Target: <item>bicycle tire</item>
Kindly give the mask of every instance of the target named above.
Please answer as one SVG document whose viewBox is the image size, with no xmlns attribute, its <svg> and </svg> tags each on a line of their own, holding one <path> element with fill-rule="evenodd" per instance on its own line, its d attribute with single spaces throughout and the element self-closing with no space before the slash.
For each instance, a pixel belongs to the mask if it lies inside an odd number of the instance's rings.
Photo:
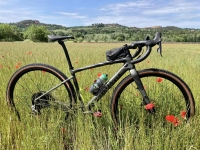
<svg viewBox="0 0 200 150">
<path fill-rule="evenodd" d="M 16 113 L 19 120 L 23 120 L 32 118 L 34 116 L 42 116 L 45 112 L 46 118 L 50 116 L 47 115 L 54 115 L 50 108 L 52 108 L 51 103 L 53 104 L 58 100 L 56 99 L 62 100 L 63 104 L 67 100 L 70 109 L 75 102 L 76 104 L 76 96 L 75 91 L 71 82 L 69 80 L 62 85 L 56 89 L 44 96 L 40 98 L 37 102 L 33 102 L 33 99 L 42 94 L 63 81 L 67 79 L 67 78 L 62 72 L 55 68 L 51 66 L 44 64 L 34 63 L 36 64 L 30 64 L 23 67 L 18 70 L 13 74 L 8 83 L 6 91 L 6 99 L 8 104 Z M 56 116 L 54 119 L 62 118 L 60 117 L 57 111 L 59 107 L 56 102 L 53 108 L 56 112 Z M 33 110 L 31 108 L 34 104 L 37 108 L 38 114 L 34 114 Z M 64 115 L 68 114 L 65 111 L 63 114 Z M 28 106 L 26 109 L 26 105 Z"/>
<path fill-rule="evenodd" d="M 137 106 L 137 104 L 144 104 L 141 99 L 140 94 L 136 87 L 132 87 L 137 84 L 133 84 L 134 81 L 131 75 L 126 77 L 118 84 L 113 93 L 110 106 L 112 118 L 116 126 L 123 126 L 134 123 L 139 123 L 144 122 L 148 120 L 151 125 L 150 121 L 155 122 L 156 126 L 160 123 L 163 125 L 168 123 L 166 122 L 171 122 L 176 126 L 186 121 L 187 122 L 194 116 L 195 112 L 195 103 L 192 92 L 188 86 L 181 78 L 174 74 L 168 71 L 163 70 L 159 69 L 151 68 L 149 69 L 145 69 L 138 72 L 150 100 L 155 106 L 155 114 L 143 115 L 147 111 L 142 112 L 145 107 Z M 169 120 L 173 118 L 175 120 Z M 150 78 L 155 78 L 153 80 Z M 136 91 L 138 93 L 133 93 Z M 168 115 L 168 120 L 166 119 Z M 139 98 L 139 102 L 137 101 Z M 148 116 L 151 115 L 152 117 Z M 182 114 L 179 113 L 182 112 Z"/>
</svg>

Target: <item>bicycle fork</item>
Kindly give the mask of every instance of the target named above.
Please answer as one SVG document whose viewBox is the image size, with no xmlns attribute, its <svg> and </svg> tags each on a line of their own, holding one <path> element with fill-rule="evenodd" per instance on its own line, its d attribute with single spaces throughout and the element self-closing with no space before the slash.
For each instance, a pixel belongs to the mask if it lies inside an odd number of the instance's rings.
<svg viewBox="0 0 200 150">
<path fill-rule="evenodd" d="M 143 100 L 142 105 L 146 105 L 151 104 L 151 103 L 147 94 L 145 90 L 142 82 L 140 78 L 138 73 L 135 68 L 133 69 L 131 69 L 130 72 L 137 86 L 137 88 L 140 92 L 143 98 Z M 150 113 L 153 113 L 151 114 L 155 113 L 155 108 L 153 107 L 150 109 L 148 109 Z"/>
</svg>

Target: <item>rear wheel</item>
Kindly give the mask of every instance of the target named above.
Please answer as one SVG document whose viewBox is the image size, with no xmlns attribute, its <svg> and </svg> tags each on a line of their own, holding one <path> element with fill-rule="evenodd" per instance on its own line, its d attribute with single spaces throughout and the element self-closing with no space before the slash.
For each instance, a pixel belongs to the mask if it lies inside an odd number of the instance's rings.
<svg viewBox="0 0 200 150">
<path fill-rule="evenodd" d="M 74 103 L 76 103 L 75 92 L 73 87 L 70 81 L 66 82 L 57 88 L 48 93 L 44 95 L 42 95 L 68 78 L 65 75 L 54 67 L 43 64 L 31 64 L 26 66 L 25 66 L 18 70 L 11 78 L 8 84 L 6 94 L 7 101 L 9 105 L 16 113 L 20 121 L 24 121 L 28 123 L 34 124 L 37 119 L 41 121 L 58 122 L 62 120 L 69 114 Z"/>
<path fill-rule="evenodd" d="M 145 108 L 144 104 L 143 99 L 131 75 L 128 76 L 120 82 L 120 83 L 116 88 L 113 94 L 111 101 L 111 113 L 113 120 L 116 125 L 120 125 L 124 126 L 132 124 L 136 124 L 145 123 L 151 126 L 153 125 L 158 126 L 159 124 L 163 126 L 165 124 L 170 122 L 176 126 L 182 124 L 184 120 L 188 121 L 195 113 L 195 104 L 193 96 L 191 91 L 184 81 L 174 74 L 170 73 L 170 72 L 158 69 L 147 69 L 145 70 L 139 71 L 139 75 L 149 98 L 155 109 L 155 114 L 150 114 Z"/>
</svg>

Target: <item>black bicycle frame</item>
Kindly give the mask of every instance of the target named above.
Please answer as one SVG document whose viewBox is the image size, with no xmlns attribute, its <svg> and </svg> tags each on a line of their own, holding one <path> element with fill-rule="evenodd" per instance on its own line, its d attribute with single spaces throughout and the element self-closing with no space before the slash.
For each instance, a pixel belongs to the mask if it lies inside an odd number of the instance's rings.
<svg viewBox="0 0 200 150">
<path fill-rule="evenodd" d="M 58 41 L 58 42 L 62 47 L 64 51 L 69 67 L 70 72 L 72 76 L 68 79 L 73 79 L 74 84 L 76 91 L 78 95 L 77 95 L 82 105 L 83 105 L 83 102 L 80 93 L 79 86 L 75 75 L 78 71 L 79 72 L 93 68 L 95 68 L 103 66 L 110 65 L 118 63 L 124 63 L 124 64 L 113 77 L 110 78 L 108 82 L 106 82 L 105 86 L 102 91 L 99 92 L 97 96 L 95 96 L 87 103 L 86 108 L 87 109 L 89 109 L 94 106 L 95 103 L 99 101 L 114 84 L 121 78 L 126 71 L 130 70 L 130 74 L 131 74 L 139 90 L 143 97 L 145 104 L 149 104 L 150 102 L 147 95 L 142 83 L 140 79 L 137 71 L 134 64 L 143 60 L 135 60 L 135 61 L 130 57 L 128 57 L 120 59 L 113 61 L 108 61 L 92 65 L 76 69 L 73 68 L 71 61 L 66 47 L 63 41 Z M 150 49 L 146 52 L 147 57 L 150 53 Z M 66 83 L 68 80 L 65 80 Z"/>
</svg>

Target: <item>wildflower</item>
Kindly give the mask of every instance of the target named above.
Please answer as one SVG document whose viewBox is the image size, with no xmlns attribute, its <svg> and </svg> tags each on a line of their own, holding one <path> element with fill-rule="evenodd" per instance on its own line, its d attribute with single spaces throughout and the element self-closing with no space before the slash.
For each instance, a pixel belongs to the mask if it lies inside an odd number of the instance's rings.
<svg viewBox="0 0 200 150">
<path fill-rule="evenodd" d="M 0 69 L 4 68 L 3 67 L 3 65 L 0 65 Z"/>
<path fill-rule="evenodd" d="M 178 119 L 179 118 L 175 118 L 173 122 L 174 126 L 178 126 L 180 123 Z"/>
<path fill-rule="evenodd" d="M 84 90 L 89 91 L 89 87 L 85 87 Z"/>
<path fill-rule="evenodd" d="M 155 80 L 158 82 L 162 82 L 163 80 L 163 79 L 159 77 Z"/>
<path fill-rule="evenodd" d="M 19 65 L 15 65 L 15 67 L 17 70 L 20 66 Z"/>
<path fill-rule="evenodd" d="M 181 111 L 180 113 L 182 118 L 185 118 L 186 116 L 186 111 Z"/>
<path fill-rule="evenodd" d="M 42 70 L 42 73 L 45 74 L 47 72 L 44 70 Z"/>
<path fill-rule="evenodd" d="M 147 63 L 150 63 L 149 59 L 148 61 L 147 59 Z"/>
<path fill-rule="evenodd" d="M 169 123 L 170 122 L 174 124 L 174 126 L 178 126 L 180 123 L 177 117 L 176 117 L 172 115 L 168 115 L 167 117 L 166 115 L 166 119 Z"/>
<path fill-rule="evenodd" d="M 99 72 L 97 75 L 99 77 L 103 74 Z"/>
<path fill-rule="evenodd" d="M 96 113 L 95 111 L 93 115 L 96 117 L 102 117 L 102 115 L 101 111 L 97 111 Z"/>
<path fill-rule="evenodd" d="M 61 129 L 62 134 L 63 133 L 67 132 L 66 131 L 66 130 L 63 126 Z"/>
<path fill-rule="evenodd" d="M 20 68 L 21 62 L 18 62 L 15 66 L 16 69 Z"/>
<path fill-rule="evenodd" d="M 76 61 L 75 64 L 78 64 L 78 61 Z"/>
<path fill-rule="evenodd" d="M 21 64 L 21 62 L 19 62 L 16 64 L 20 66 Z"/>
<path fill-rule="evenodd" d="M 173 122 L 175 118 L 176 117 L 172 115 L 168 115 L 167 117 L 166 115 L 166 120 L 169 122 Z"/>
<path fill-rule="evenodd" d="M 93 70 L 93 68 L 90 68 L 90 70 Z"/>
<path fill-rule="evenodd" d="M 32 52 L 29 52 L 28 55 L 32 55 Z"/>
<path fill-rule="evenodd" d="M 145 108 L 146 110 L 150 110 L 154 108 L 154 104 L 152 103 L 150 103 L 146 105 Z"/>
</svg>

